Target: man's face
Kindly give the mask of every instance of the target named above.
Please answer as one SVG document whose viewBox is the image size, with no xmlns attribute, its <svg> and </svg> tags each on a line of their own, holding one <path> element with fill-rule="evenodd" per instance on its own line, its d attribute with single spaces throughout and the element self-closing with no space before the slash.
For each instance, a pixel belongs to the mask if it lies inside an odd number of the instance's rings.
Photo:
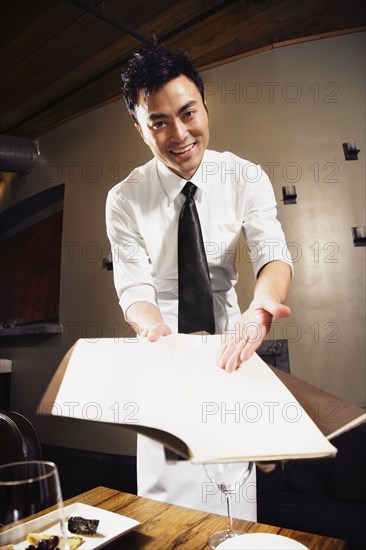
<svg viewBox="0 0 366 550">
<path fill-rule="evenodd" d="M 135 113 L 137 121 L 135 125 L 145 142 L 150 148 L 155 157 L 161 161 L 175 173 L 187 180 L 191 178 L 197 169 L 201 161 L 209 139 L 208 116 L 199 91 L 193 82 L 185 76 L 181 75 L 165 84 L 154 93 L 146 98 L 144 92 L 140 91 L 138 103 Z"/>
</svg>

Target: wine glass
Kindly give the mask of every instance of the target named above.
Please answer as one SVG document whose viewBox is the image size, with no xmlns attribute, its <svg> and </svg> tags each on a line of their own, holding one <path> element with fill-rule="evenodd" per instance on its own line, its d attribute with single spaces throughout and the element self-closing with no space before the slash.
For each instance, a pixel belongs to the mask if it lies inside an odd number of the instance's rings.
<svg viewBox="0 0 366 550">
<path fill-rule="evenodd" d="M 253 467 L 253 462 L 234 462 L 230 463 L 207 463 L 203 465 L 207 476 L 222 492 L 225 496 L 227 508 L 228 524 L 227 529 L 213 533 L 208 539 L 208 543 L 211 549 L 214 549 L 222 542 L 233 537 L 244 534 L 233 529 L 231 511 L 231 495 L 235 494 L 244 483 L 246 482 L 250 475 Z"/>
<path fill-rule="evenodd" d="M 60 482 L 57 468 L 54 463 L 45 461 L 24 461 L 0 465 L 0 547 L 13 544 L 15 548 L 28 548 L 32 542 L 32 550 L 38 548 L 60 549 L 67 550 L 68 546 L 66 535 L 66 527 L 63 512 L 63 505 Z M 47 542 L 42 543 L 38 547 L 39 541 L 26 542 L 28 533 L 47 533 L 44 538 Z"/>
</svg>

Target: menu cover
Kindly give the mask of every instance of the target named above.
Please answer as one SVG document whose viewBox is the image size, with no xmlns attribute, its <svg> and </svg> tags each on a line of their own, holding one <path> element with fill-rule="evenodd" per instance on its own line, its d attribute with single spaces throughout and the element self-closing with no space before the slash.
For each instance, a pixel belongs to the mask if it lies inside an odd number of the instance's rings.
<svg viewBox="0 0 366 550">
<path fill-rule="evenodd" d="M 311 403 L 303 407 L 301 398 L 308 385 L 288 375 L 281 380 L 276 374 L 279 369 L 272 369 L 255 354 L 231 374 L 218 367 L 217 358 L 222 342 L 221 335 L 205 336 L 176 334 L 170 335 L 152 343 L 145 338 L 103 339 L 96 341 L 78 340 L 61 363 L 38 407 L 38 413 L 118 424 L 156 439 L 169 448 L 196 463 L 236 461 L 267 461 L 334 456 L 337 451 L 311 417 Z M 359 413 L 362 409 L 352 410 L 352 420 L 340 421 L 343 425 L 365 421 Z M 290 390 L 291 384 L 295 390 L 294 394 Z"/>
</svg>

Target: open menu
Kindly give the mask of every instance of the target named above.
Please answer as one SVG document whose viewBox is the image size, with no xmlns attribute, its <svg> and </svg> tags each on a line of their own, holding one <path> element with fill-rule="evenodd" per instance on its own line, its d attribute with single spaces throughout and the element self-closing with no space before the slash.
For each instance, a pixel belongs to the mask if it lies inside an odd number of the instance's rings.
<svg viewBox="0 0 366 550">
<path fill-rule="evenodd" d="M 98 422 L 116 423 L 156 439 L 169 448 L 196 463 L 252 460 L 257 462 L 303 458 L 327 457 L 336 455 L 336 449 L 316 424 L 312 416 L 312 404 L 308 401 L 305 407 L 301 405 L 301 396 L 308 385 L 288 375 L 283 382 L 256 354 L 231 374 L 217 366 L 218 353 L 222 343 L 220 335 L 210 336 L 184 335 L 168 335 L 153 344 L 144 338 L 102 339 L 96 341 L 78 340 L 61 363 L 38 407 L 38 413 L 69 417 Z M 338 424 L 332 424 L 331 432 L 339 433 L 342 424 L 351 427 L 366 420 L 362 409 L 354 406 L 346 421 L 335 414 L 332 420 L 340 419 Z M 296 397 L 288 388 L 290 380 L 297 393 Z M 313 407 L 316 413 L 316 402 Z"/>
</svg>

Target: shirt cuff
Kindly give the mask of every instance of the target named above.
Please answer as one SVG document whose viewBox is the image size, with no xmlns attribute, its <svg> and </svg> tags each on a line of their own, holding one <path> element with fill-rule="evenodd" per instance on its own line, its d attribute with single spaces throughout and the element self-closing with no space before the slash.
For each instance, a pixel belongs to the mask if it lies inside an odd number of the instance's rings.
<svg viewBox="0 0 366 550">
<path fill-rule="evenodd" d="M 249 253 L 252 263 L 255 277 L 257 278 L 262 268 L 267 264 L 273 261 L 281 261 L 290 266 L 292 275 L 293 277 L 294 271 L 293 263 L 290 252 L 286 244 L 287 243 L 276 241 L 269 241 L 250 248 Z"/>
<path fill-rule="evenodd" d="M 121 307 L 124 314 L 126 315 L 127 309 L 133 304 L 137 302 L 147 302 L 152 304 L 158 307 L 156 297 L 156 293 L 154 287 L 148 284 L 143 284 L 126 289 L 123 293 L 119 301 Z"/>
</svg>

